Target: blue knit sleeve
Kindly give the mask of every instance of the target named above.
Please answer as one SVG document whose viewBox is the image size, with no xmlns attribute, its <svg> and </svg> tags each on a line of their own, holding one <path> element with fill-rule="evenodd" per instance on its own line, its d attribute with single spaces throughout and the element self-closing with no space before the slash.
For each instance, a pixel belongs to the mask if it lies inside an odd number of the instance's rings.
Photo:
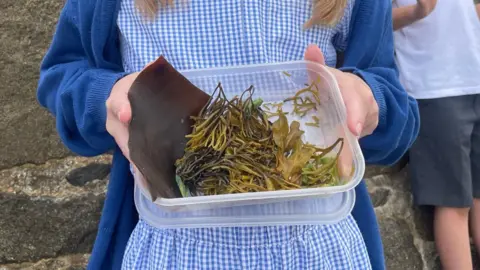
<svg viewBox="0 0 480 270">
<path fill-rule="evenodd" d="M 361 77 L 370 87 L 379 106 L 379 124 L 374 133 L 359 140 L 367 163 L 371 164 L 390 165 L 399 160 L 411 146 L 418 134 L 420 122 L 416 100 L 409 96 L 400 83 L 398 77 L 398 73 L 394 58 L 393 35 L 392 25 L 391 0 L 364 0 L 359 2 L 354 13 L 355 19 L 352 21 L 348 47 L 345 53 L 343 71 L 349 71 Z"/>
<path fill-rule="evenodd" d="M 56 118 L 56 127 L 63 142 L 71 151 L 84 156 L 92 156 L 104 153 L 111 149 L 115 146 L 115 140 L 106 132 L 106 108 L 105 103 L 115 82 L 125 75 L 120 68 L 116 71 L 112 69 L 104 69 L 96 67 L 94 60 L 88 56 L 82 42 L 83 37 L 77 23 L 76 1 L 70 0 L 65 5 L 61 13 L 52 42 L 41 64 L 40 71 L 40 77 L 37 92 L 37 97 L 40 104 L 48 109 Z"/>
</svg>

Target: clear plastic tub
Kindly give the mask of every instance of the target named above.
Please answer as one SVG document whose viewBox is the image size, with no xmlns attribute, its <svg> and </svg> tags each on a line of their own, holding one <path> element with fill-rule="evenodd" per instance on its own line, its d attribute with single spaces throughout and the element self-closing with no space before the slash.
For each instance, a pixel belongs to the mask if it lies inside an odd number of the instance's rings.
<svg viewBox="0 0 480 270">
<path fill-rule="evenodd" d="M 291 97 L 298 91 L 304 88 L 313 81 L 317 83 L 320 105 L 316 114 L 319 120 L 319 127 L 304 126 L 305 118 L 293 118 L 287 115 L 288 121 L 295 120 L 300 122 L 305 133 L 303 139 L 320 147 L 326 147 L 331 145 L 339 138 L 344 138 L 344 146 L 340 158 L 343 164 L 351 167 L 353 172 L 347 176 L 343 177 L 341 185 L 315 188 L 309 188 L 293 190 L 283 190 L 260 192 L 166 199 L 162 198 L 157 198 L 154 203 L 161 209 L 168 211 L 207 211 L 211 209 L 251 205 L 268 204 L 310 198 L 326 197 L 335 194 L 345 199 L 341 200 L 347 208 L 352 196 L 350 191 L 360 182 L 364 174 L 365 162 L 357 140 L 346 127 L 346 110 L 336 80 L 326 67 L 316 63 L 305 61 L 297 61 L 284 63 L 255 65 L 236 67 L 183 71 L 182 73 L 188 80 L 207 93 L 211 94 L 220 82 L 228 98 L 233 97 L 253 85 L 255 90 L 254 97 L 261 97 L 265 103 L 276 103 Z M 141 177 L 136 177 L 137 186 L 146 199 L 151 198 Z M 288 108 L 284 106 L 284 111 L 288 111 Z"/>
<path fill-rule="evenodd" d="M 225 227 L 266 226 L 318 225 L 331 224 L 336 223 L 347 217 L 351 212 L 355 203 L 355 190 L 352 190 L 333 195 L 327 198 L 316 198 L 293 200 L 274 203 L 265 203 L 253 205 L 246 205 L 221 208 L 179 212 L 165 211 L 157 205 L 153 203 L 138 190 L 136 185 L 135 194 L 135 204 L 141 218 L 154 227 L 171 229 L 188 228 Z"/>
</svg>

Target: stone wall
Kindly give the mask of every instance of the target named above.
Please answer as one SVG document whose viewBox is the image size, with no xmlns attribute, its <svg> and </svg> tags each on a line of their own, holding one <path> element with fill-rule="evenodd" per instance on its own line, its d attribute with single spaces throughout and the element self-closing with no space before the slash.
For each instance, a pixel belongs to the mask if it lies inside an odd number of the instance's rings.
<svg viewBox="0 0 480 270">
<path fill-rule="evenodd" d="M 59 11 L 64 1 L 58 0 L 0 0 L 0 79 L 0 143 L 2 151 L 0 157 L 0 232 L 0 270 L 21 269 L 84 269 L 96 233 L 96 229 L 105 195 L 106 181 L 109 172 L 110 156 L 102 156 L 88 159 L 74 156 L 63 147 L 56 134 L 52 117 L 37 105 L 35 94 L 39 63 L 50 41 Z M 367 179 L 382 231 L 388 269 L 438 269 L 439 265 L 434 249 L 428 215 L 412 207 L 406 172 L 397 168 L 369 168 Z"/>
</svg>

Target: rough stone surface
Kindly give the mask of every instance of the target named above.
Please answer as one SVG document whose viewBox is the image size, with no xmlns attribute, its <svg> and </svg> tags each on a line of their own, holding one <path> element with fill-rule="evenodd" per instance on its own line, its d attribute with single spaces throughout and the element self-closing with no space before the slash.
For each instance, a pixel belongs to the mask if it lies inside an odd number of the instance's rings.
<svg viewBox="0 0 480 270">
<path fill-rule="evenodd" d="M 391 192 L 389 189 L 385 188 L 377 188 L 370 192 L 372 203 L 375 208 L 380 207 L 386 204 L 387 203 Z"/>
<path fill-rule="evenodd" d="M 77 187 L 70 184 L 65 178 L 71 171 L 84 167 L 92 163 L 104 163 L 109 164 L 111 161 L 111 156 L 106 155 L 94 158 L 70 157 L 59 160 L 53 160 L 41 165 L 35 165 L 29 164 L 0 171 L 0 192 L 13 194 L 26 195 L 32 197 L 40 197 L 66 200 L 80 196 L 85 196 L 89 194 L 99 196 L 104 194 L 106 182 L 102 180 L 95 180 L 91 181 L 82 187 Z"/>
<path fill-rule="evenodd" d="M 40 62 L 50 42 L 60 9 L 64 2 L 63 0 L 0 0 L 0 83 L 0 142 L 1 147 L 0 164 L 0 169 L 26 163 L 35 163 L 40 164 L 52 158 L 61 158 L 71 154 L 62 145 L 55 131 L 53 119 L 45 109 L 41 108 L 36 100 L 36 89 Z"/>
<path fill-rule="evenodd" d="M 423 270 L 423 263 L 420 252 L 415 248 L 414 237 L 407 222 L 402 219 L 398 219 L 390 217 L 379 216 L 379 220 L 381 232 L 383 236 L 383 241 L 389 246 L 385 250 L 385 256 L 386 262 L 390 269 L 404 269 L 405 263 L 409 263 L 410 267 L 407 269 L 416 270 Z"/>
<path fill-rule="evenodd" d="M 110 173 L 110 169 L 111 165 L 103 163 L 91 163 L 86 166 L 72 170 L 66 177 L 67 181 L 71 184 L 75 186 L 83 186 L 88 183 L 96 179 L 103 179 Z"/>
<path fill-rule="evenodd" d="M 84 270 L 88 260 L 89 256 L 88 254 L 76 254 L 63 257 L 56 258 L 50 259 L 45 259 L 38 262 L 32 263 L 8 264 L 9 265 L 0 266 L 0 270 Z"/>
<path fill-rule="evenodd" d="M 98 221 L 103 203 L 106 186 L 106 181 L 102 179 L 93 180 L 82 187 L 75 187 L 68 183 L 65 178 L 69 171 L 86 165 L 93 162 L 98 163 L 110 163 L 110 156 L 103 156 L 92 159 L 73 157 L 62 160 L 51 161 L 41 166 L 27 165 L 6 170 L 0 172 L 0 235 L 0 264 L 37 261 L 43 258 L 50 258 L 70 254 L 82 254 L 90 252 L 96 233 Z"/>
</svg>

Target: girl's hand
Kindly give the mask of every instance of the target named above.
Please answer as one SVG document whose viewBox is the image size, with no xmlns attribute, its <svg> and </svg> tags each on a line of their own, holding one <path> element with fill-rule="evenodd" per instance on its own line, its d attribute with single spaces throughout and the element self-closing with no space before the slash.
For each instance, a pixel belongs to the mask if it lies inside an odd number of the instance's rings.
<svg viewBox="0 0 480 270">
<path fill-rule="evenodd" d="M 106 128 L 108 132 L 112 135 L 123 154 L 132 164 L 129 154 L 128 142 L 129 138 L 128 127 L 132 116 L 131 107 L 128 97 L 128 91 L 140 72 L 136 72 L 128 75 L 119 80 L 113 87 L 109 97 L 106 102 L 107 113 Z M 145 68 L 154 62 L 152 61 L 145 66 Z"/>
<path fill-rule="evenodd" d="M 347 115 L 347 126 L 351 133 L 358 137 L 370 135 L 374 131 L 378 124 L 379 118 L 379 109 L 372 92 L 369 86 L 359 77 L 353 74 L 345 72 L 332 68 L 328 68 L 331 73 L 335 76 L 344 102 L 346 107 Z M 353 168 L 353 158 L 351 150 L 347 143 L 340 154 L 337 167 L 341 177 L 351 177 Z M 324 57 L 320 49 L 315 45 L 310 45 L 305 52 L 305 59 L 309 61 L 316 62 L 325 65 Z M 338 131 L 340 138 L 345 136 L 343 127 L 339 127 Z"/>
<path fill-rule="evenodd" d="M 329 68 L 329 71 L 336 77 L 347 111 L 347 126 L 352 133 L 358 137 L 363 137 L 372 134 L 378 125 L 379 117 L 379 109 L 370 87 L 359 77 L 353 74 L 347 72 L 343 72 L 337 69 Z M 320 49 L 315 45 L 310 45 L 307 49 L 305 55 L 306 60 L 320 63 L 320 64 L 325 65 L 324 57 Z"/>
<path fill-rule="evenodd" d="M 106 128 L 107 130 L 113 137 L 126 158 L 130 160 L 129 156 L 128 139 L 129 141 L 128 125 L 130 121 L 132 113 L 131 112 L 131 108 L 128 97 L 128 92 L 132 84 L 135 80 L 139 73 L 137 72 L 126 76 L 119 80 L 113 87 L 109 97 L 106 102 L 107 113 Z"/>
</svg>

